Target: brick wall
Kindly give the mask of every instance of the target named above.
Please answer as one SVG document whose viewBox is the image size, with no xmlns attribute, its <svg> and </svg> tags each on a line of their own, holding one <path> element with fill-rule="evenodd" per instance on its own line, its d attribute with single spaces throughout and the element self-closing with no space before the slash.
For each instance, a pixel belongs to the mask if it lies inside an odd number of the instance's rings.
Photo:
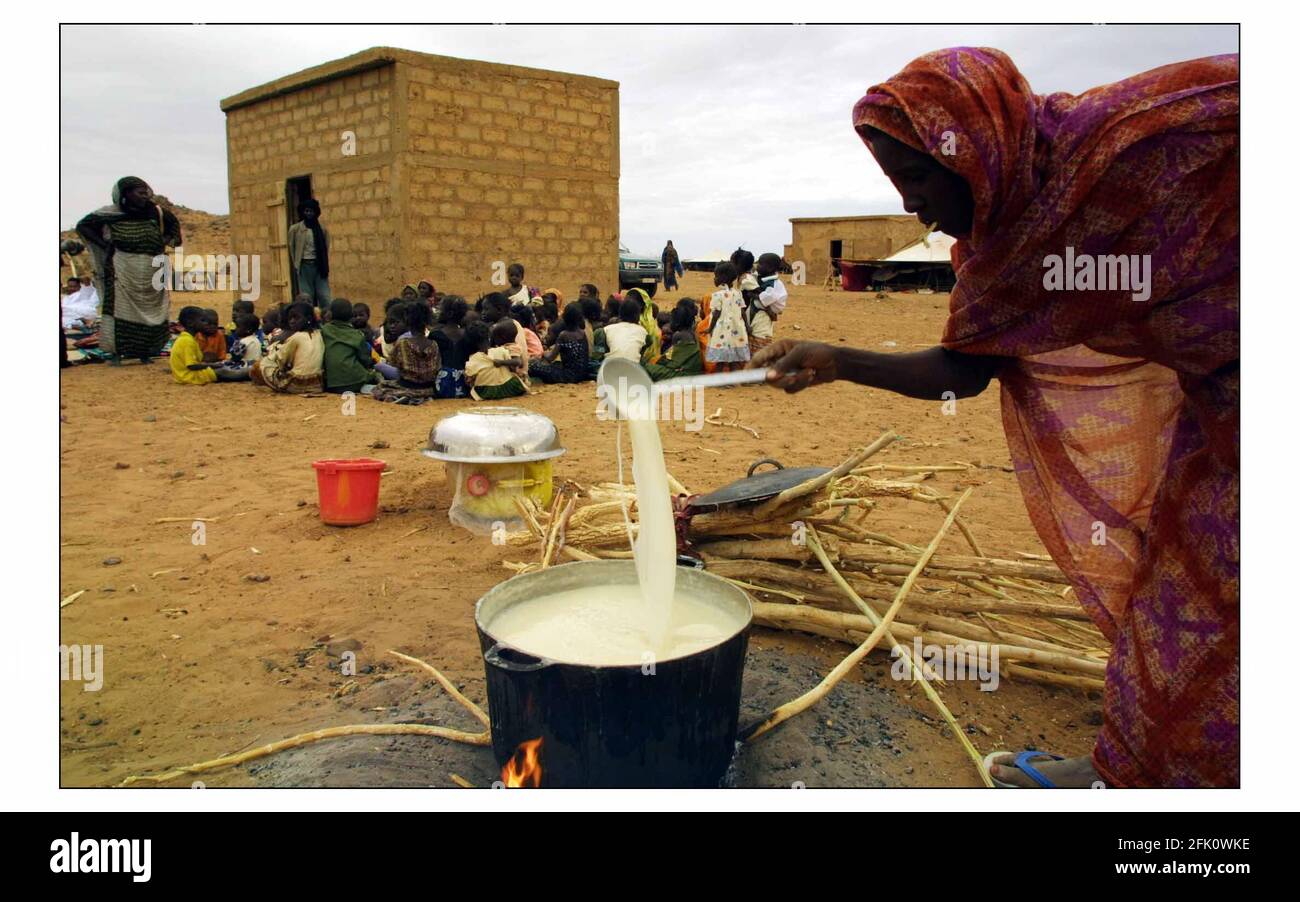
<svg viewBox="0 0 1300 902">
<path fill-rule="evenodd" d="M 309 174 L 331 239 L 331 288 L 335 294 L 376 304 L 397 293 L 402 284 L 428 278 L 442 290 L 474 296 L 492 289 L 493 263 L 523 262 L 529 285 L 560 288 L 571 298 L 580 282 L 595 281 L 606 292 L 616 290 L 618 215 L 618 99 L 616 83 L 565 74 L 377 48 L 287 78 L 226 100 L 233 252 L 262 254 L 264 298 L 271 294 L 274 222 L 286 212 L 268 204 L 284 197 L 286 179 Z M 343 155 L 341 133 L 348 129 L 356 134 L 356 156 Z M 370 67 L 335 76 L 332 71 Z"/>
<path fill-rule="evenodd" d="M 430 278 L 442 289 L 472 296 L 493 289 L 494 263 L 521 262 L 526 268 L 526 282 L 539 288 L 558 287 L 570 298 L 582 282 L 593 281 L 604 291 L 616 291 L 618 216 L 618 101 L 616 85 L 591 79 L 534 73 L 480 63 L 439 60 L 431 65 L 403 65 L 399 79 L 405 85 L 407 137 L 401 160 L 407 234 L 402 255 L 403 280 Z"/>
</svg>

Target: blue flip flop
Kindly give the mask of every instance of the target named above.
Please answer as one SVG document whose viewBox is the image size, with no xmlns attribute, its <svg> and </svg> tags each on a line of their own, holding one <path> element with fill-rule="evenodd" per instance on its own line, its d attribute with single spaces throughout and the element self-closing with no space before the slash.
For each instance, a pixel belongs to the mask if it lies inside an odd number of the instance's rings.
<svg viewBox="0 0 1300 902">
<path fill-rule="evenodd" d="M 1063 756 L 1056 755 L 1032 749 L 1028 749 L 1015 755 L 1011 766 L 1015 767 L 1024 773 L 1037 783 L 1042 788 L 1053 789 L 1058 787 L 1030 763 L 1031 759 L 1064 760 Z M 995 759 L 1012 753 L 1008 751 L 995 751 L 986 756 L 983 763 L 986 771 L 997 788 L 1025 788 L 1001 781 L 992 775 L 992 768 Z"/>
</svg>

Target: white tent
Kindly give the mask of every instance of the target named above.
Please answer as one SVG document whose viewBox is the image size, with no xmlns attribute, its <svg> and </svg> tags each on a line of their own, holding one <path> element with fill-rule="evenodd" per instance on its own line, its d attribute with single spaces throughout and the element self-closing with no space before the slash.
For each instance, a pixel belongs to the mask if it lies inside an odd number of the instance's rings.
<svg viewBox="0 0 1300 902">
<path fill-rule="evenodd" d="M 936 232 L 927 236 L 928 246 L 920 239 L 885 259 L 886 263 L 924 263 L 951 264 L 951 249 L 956 240 L 945 234 Z"/>
<path fill-rule="evenodd" d="M 730 259 L 730 255 L 716 249 L 704 255 L 682 259 L 683 265 L 692 263 L 705 264 L 715 264 Z"/>
</svg>

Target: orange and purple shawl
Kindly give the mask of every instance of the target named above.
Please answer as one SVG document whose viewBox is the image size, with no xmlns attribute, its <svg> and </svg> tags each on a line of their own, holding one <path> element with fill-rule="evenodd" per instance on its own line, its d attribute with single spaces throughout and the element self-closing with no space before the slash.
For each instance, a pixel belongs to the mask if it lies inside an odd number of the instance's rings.
<svg viewBox="0 0 1300 902">
<path fill-rule="evenodd" d="M 1111 785 L 1235 785 L 1238 779 L 1237 740 L 1239 541 L 1239 230 L 1238 59 L 1232 54 L 1169 65 L 1078 94 L 1035 95 L 1009 58 L 998 50 L 962 47 L 928 53 L 858 100 L 852 120 L 861 135 L 869 125 L 927 154 L 968 181 L 976 204 L 972 233 L 954 247 L 955 286 L 942 344 L 959 352 L 1012 358 L 1001 370 L 1004 427 L 1031 518 L 1054 559 L 1069 576 L 1080 600 L 1114 645 L 1108 666 L 1106 715 L 1093 763 Z M 1130 287 L 1067 291 L 1045 280 L 1048 259 L 1113 260 L 1120 254 L 1149 264 L 1149 296 L 1138 301 Z"/>
</svg>

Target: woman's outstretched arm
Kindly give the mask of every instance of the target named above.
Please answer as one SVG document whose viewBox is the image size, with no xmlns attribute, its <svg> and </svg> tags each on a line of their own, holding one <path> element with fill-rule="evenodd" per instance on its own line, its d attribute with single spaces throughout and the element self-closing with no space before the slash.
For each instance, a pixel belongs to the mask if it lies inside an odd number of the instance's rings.
<svg viewBox="0 0 1300 902">
<path fill-rule="evenodd" d="M 841 379 L 894 392 L 909 397 L 931 400 L 945 400 L 949 391 L 956 398 L 972 397 L 983 392 L 1006 358 L 962 354 L 939 346 L 916 352 L 889 354 L 850 348 L 840 348 L 828 344 L 781 339 L 763 349 L 750 363 L 750 368 L 767 367 L 770 371 L 769 382 L 790 392 L 796 392 L 813 385 Z"/>
</svg>

